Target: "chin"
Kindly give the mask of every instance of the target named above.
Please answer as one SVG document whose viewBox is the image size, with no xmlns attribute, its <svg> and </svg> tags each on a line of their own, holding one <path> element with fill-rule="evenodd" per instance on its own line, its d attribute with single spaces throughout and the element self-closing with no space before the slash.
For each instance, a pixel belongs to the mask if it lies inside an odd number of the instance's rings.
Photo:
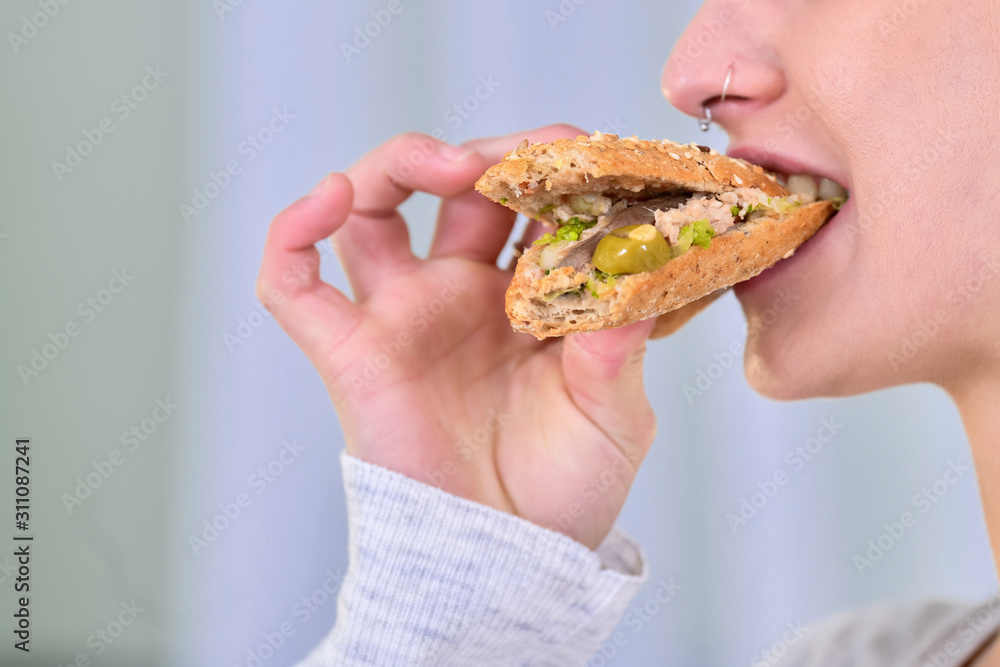
<svg viewBox="0 0 1000 667">
<path fill-rule="evenodd" d="M 831 371 L 821 360 L 813 358 L 813 352 L 808 350 L 797 350 L 785 340 L 779 339 L 780 333 L 762 333 L 748 339 L 744 363 L 744 371 L 749 385 L 758 393 L 767 398 L 780 401 L 788 401 L 855 394 L 844 385 L 845 379 L 834 376 Z"/>
<path fill-rule="evenodd" d="M 886 375 L 879 370 L 886 360 L 872 357 L 872 350 L 879 348 L 862 342 L 871 339 L 872 330 L 863 323 L 879 322 L 880 315 L 866 307 L 865 301 L 853 297 L 851 268 L 856 254 L 856 235 L 847 234 L 855 220 L 855 212 L 850 203 L 792 256 L 734 289 L 747 319 L 748 331 L 744 368 L 747 379 L 752 388 L 765 397 L 783 401 L 853 395 L 882 388 Z"/>
<path fill-rule="evenodd" d="M 814 350 L 799 349 L 793 333 L 783 332 L 777 327 L 757 332 L 749 331 L 744 361 L 744 371 L 749 385 L 758 393 L 767 398 L 782 401 L 799 400 L 837 395 L 835 388 L 839 383 L 837 378 L 831 377 L 830 369 L 814 356 Z"/>
<path fill-rule="evenodd" d="M 835 335 L 827 328 L 823 333 L 802 322 L 773 327 L 755 332 L 752 328 L 748 336 L 744 361 L 744 372 L 750 386 L 758 393 L 767 398 L 783 401 L 853 396 L 879 390 L 909 381 L 906 377 L 891 372 L 883 358 L 873 357 L 868 346 L 852 346 L 839 342 L 844 340 L 865 341 L 863 337 Z"/>
</svg>

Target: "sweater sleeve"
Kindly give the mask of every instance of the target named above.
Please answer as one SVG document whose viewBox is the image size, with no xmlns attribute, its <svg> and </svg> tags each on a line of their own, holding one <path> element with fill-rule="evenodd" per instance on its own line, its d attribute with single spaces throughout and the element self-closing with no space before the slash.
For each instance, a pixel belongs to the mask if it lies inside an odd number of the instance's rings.
<svg viewBox="0 0 1000 667">
<path fill-rule="evenodd" d="M 643 553 L 624 533 L 614 529 L 595 552 L 568 537 L 352 457 L 341 455 L 349 519 L 349 567 L 339 593 L 336 627 L 299 667 L 362 666 L 585 665 L 618 623 L 629 602 L 649 575 Z"/>
</svg>

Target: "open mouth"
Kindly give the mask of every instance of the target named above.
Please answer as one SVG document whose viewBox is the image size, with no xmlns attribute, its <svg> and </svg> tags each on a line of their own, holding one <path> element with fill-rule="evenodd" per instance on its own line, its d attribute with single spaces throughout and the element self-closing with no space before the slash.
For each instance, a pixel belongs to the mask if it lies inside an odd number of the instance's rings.
<svg viewBox="0 0 1000 667">
<path fill-rule="evenodd" d="M 821 200 L 838 201 L 846 201 L 849 195 L 848 190 L 843 186 L 832 179 L 805 174 L 788 174 L 780 172 L 772 172 L 780 183 L 792 194 L 807 195 Z"/>
<path fill-rule="evenodd" d="M 818 164 L 810 164 L 809 160 L 766 151 L 750 145 L 741 145 L 729 151 L 731 157 L 743 159 L 760 166 L 775 177 L 791 194 L 803 195 L 820 200 L 847 200 L 850 188 L 846 181 L 846 174 L 840 174 L 843 178 Z"/>
<path fill-rule="evenodd" d="M 764 294 L 771 294 L 776 287 L 782 287 L 803 279 L 803 271 L 807 272 L 814 266 L 818 258 L 831 251 L 830 240 L 838 237 L 833 228 L 842 217 L 840 214 L 842 210 L 848 214 L 847 220 L 851 220 L 855 215 L 848 188 L 832 179 L 807 173 L 793 173 L 774 170 L 767 164 L 761 165 L 772 174 L 791 193 L 802 196 L 814 196 L 818 200 L 834 201 L 837 211 L 811 239 L 776 265 L 750 280 L 734 286 L 735 293 L 742 296 L 762 290 Z"/>
</svg>

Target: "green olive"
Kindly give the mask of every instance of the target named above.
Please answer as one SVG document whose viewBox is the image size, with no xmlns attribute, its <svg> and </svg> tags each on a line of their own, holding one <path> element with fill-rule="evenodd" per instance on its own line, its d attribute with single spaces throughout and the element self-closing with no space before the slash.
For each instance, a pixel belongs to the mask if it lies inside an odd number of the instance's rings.
<svg viewBox="0 0 1000 667">
<path fill-rule="evenodd" d="M 671 250 L 666 240 L 652 224 L 624 226 L 609 233 L 598 243 L 592 262 L 597 269 L 609 274 L 632 274 L 653 271 L 665 265 L 671 258 Z"/>
</svg>

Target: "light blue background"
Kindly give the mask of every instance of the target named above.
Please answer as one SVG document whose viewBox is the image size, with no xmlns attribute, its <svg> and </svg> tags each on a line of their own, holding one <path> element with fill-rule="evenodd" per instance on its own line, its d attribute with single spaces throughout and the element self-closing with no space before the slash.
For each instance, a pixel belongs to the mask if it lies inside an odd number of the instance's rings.
<svg viewBox="0 0 1000 667">
<path fill-rule="evenodd" d="M 88 649 L 86 637 L 112 620 L 121 601 L 138 597 L 149 609 L 103 657 L 103 665 L 243 666 L 267 635 L 289 621 L 295 633 L 264 665 L 286 665 L 305 655 L 333 626 L 337 607 L 331 598 L 304 622 L 294 606 L 346 567 L 346 521 L 337 457 L 343 446 L 334 411 L 314 370 L 272 319 L 260 316 L 253 289 L 268 221 L 287 204 L 395 133 L 441 129 L 452 143 L 559 122 L 641 136 L 726 145 L 718 130 L 703 136 L 695 121 L 670 108 L 659 94 L 661 65 L 699 3 L 586 0 L 554 28 L 545 12 L 559 12 L 559 2 L 409 2 L 350 63 L 341 48 L 386 2 L 244 1 L 225 13 L 206 1 L 70 3 L 17 54 L 10 47 L 1 60 L 11 93 L 0 109 L 4 121 L 0 280 L 5 312 L 1 420 L 4 442 L 27 433 L 37 440 L 37 531 L 49 541 L 38 557 L 37 662 L 16 663 L 7 643 L 0 650 L 4 664 L 64 664 Z M 863 577 L 852 562 L 955 460 L 970 461 L 964 432 L 948 396 L 930 387 L 909 387 L 849 400 L 778 404 L 751 393 L 736 362 L 690 403 L 683 391 L 742 338 L 743 322 L 736 302 L 727 296 L 677 336 L 651 346 L 646 374 L 662 429 L 619 522 L 645 549 L 653 576 L 634 604 L 653 613 L 621 627 L 626 642 L 597 665 L 748 665 L 792 624 L 872 602 L 938 596 L 974 598 L 987 595 L 996 585 L 975 482 L 970 472 Z M 43 374 L 25 386 L 14 369 L 74 314 L 77 302 L 100 289 L 118 266 L 131 267 L 138 279 Z M 156 398 L 169 395 L 183 407 L 72 516 L 60 497 L 119 445 L 118 434 L 150 414 Z M 70 177 L 58 182 L 50 165 L 105 115 L 111 102 L 159 62 L 171 75 Z M 725 518 L 779 469 L 790 473 L 790 482 L 735 536 Z M 228 528 L 196 556 L 189 539 L 242 492 L 252 500 Z M 233 159 L 240 173 L 188 224 L 178 209 Z M 844 426 L 798 473 L 785 460 L 786 452 L 815 436 L 824 418 Z M 293 440 L 306 450 L 258 495 L 248 479 Z M 418 195 L 405 205 L 416 249 L 428 248 L 434 201 Z M 268 124 L 276 108 L 295 116 L 251 162 L 240 144 Z M 456 127 L 444 113 L 473 93 L 481 77 L 493 77 L 499 88 Z M 0 27 L 14 31 L 39 5 L 20 0 L 4 4 Z M 672 579 L 683 588 L 667 605 L 651 604 L 660 581 Z M 335 261 L 328 259 L 322 273 L 333 285 L 348 288 Z M 239 345 L 226 344 L 245 320 L 253 333 Z M 8 580 L 1 582 L 5 615 L 11 598 Z M 0 498 L 11 497 L 5 473 Z"/>
</svg>

